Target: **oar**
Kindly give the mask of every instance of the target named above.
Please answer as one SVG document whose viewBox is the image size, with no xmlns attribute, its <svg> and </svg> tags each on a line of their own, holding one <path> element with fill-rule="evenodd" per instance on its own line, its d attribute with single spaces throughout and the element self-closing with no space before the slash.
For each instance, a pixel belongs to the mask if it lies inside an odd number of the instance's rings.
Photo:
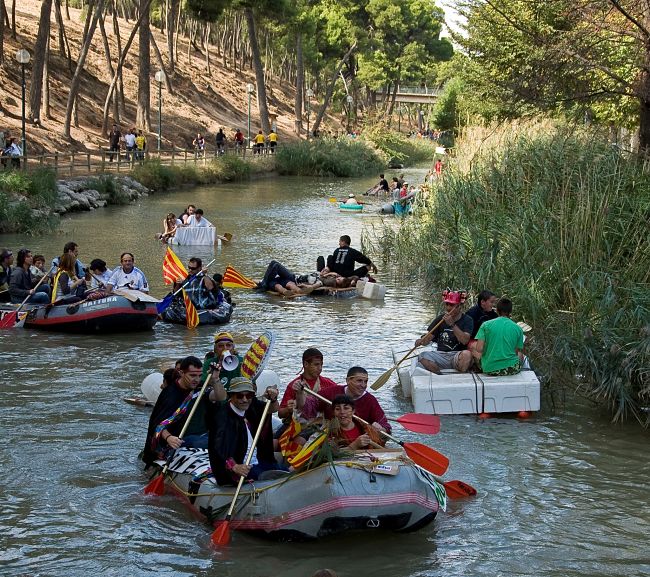
<svg viewBox="0 0 650 577">
<path fill-rule="evenodd" d="M 439 433 L 441 424 L 439 416 L 437 415 L 422 414 L 416 413 L 409 413 L 396 418 L 391 418 L 387 417 L 388 421 L 396 422 L 400 424 L 408 430 L 423 434 L 429 434 L 433 435 Z"/>
<path fill-rule="evenodd" d="M 222 235 L 217 234 L 216 236 L 221 240 L 226 242 L 230 242 L 231 241 L 233 237 L 232 233 L 226 232 Z"/>
<path fill-rule="evenodd" d="M 403 447 L 409 457 L 418 465 L 436 475 L 443 475 L 449 467 L 449 460 L 446 456 L 423 444 L 410 442 L 403 442 L 384 431 L 378 431 L 379 433 Z M 304 391 L 331 405 L 332 401 L 315 392 L 308 387 L 304 387 Z M 353 418 L 366 426 L 370 426 L 370 424 L 354 413 Z"/>
<path fill-rule="evenodd" d="M 456 480 L 452 480 L 443 483 L 448 497 L 453 500 L 455 500 L 475 496 L 477 493 L 476 489 L 470 485 L 462 481 Z"/>
<path fill-rule="evenodd" d="M 22 309 L 29 299 L 36 291 L 36 290 L 44 281 L 49 275 L 54 268 L 55 267 L 51 267 L 48 273 L 42 277 L 34 287 L 34 293 L 28 295 L 22 302 L 16 310 L 6 315 L 0 322 L 0 329 L 6 329 L 14 327 L 18 320 L 18 314 Z"/>
<path fill-rule="evenodd" d="M 160 302 L 156 304 L 158 314 L 162 314 L 171 304 L 175 296 L 181 292 L 190 282 L 199 276 L 205 274 L 202 269 L 200 272 L 190 276 L 182 285 L 179 289 L 163 298 Z M 209 267 L 213 263 L 217 260 L 213 259 L 205 268 Z"/>
<path fill-rule="evenodd" d="M 230 540 L 230 533 L 229 526 L 233 511 L 245 478 L 244 476 L 240 476 L 236 491 L 225 519 L 219 523 L 211 537 L 212 543 L 216 546 L 220 546 L 228 544 Z M 271 403 L 270 399 L 266 399 L 262 416 L 253 440 L 245 459 L 245 465 L 249 465 L 263 426 Z"/>
<path fill-rule="evenodd" d="M 144 494 L 154 494 L 159 496 L 164 494 L 164 478 L 169 466 L 171 459 L 171 455 L 165 465 L 160 475 L 151 480 L 144 489 Z M 184 424 L 178 438 L 182 439 L 191 421 L 193 416 L 212 377 L 212 373 L 210 372 L 204 382 L 187 419 Z"/>
<path fill-rule="evenodd" d="M 371 386 L 371 390 L 377 390 L 383 386 L 390 378 L 392 374 L 413 352 L 417 349 L 419 345 L 416 345 L 405 354 L 403 358 L 387 371 L 380 376 Z M 444 314 L 442 319 L 430 330 L 421 338 L 425 338 L 433 333 L 444 321 Z M 454 308 L 452 311 L 456 309 Z"/>
</svg>

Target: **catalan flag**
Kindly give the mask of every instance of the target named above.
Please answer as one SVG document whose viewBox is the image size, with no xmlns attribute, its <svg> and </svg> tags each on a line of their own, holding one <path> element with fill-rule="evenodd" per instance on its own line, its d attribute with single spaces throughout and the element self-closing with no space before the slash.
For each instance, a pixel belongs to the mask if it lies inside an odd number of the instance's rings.
<svg viewBox="0 0 650 577">
<path fill-rule="evenodd" d="M 223 286 L 227 288 L 254 288 L 258 285 L 256 282 L 235 270 L 232 266 L 228 265 L 223 276 Z"/>
<path fill-rule="evenodd" d="M 199 317 L 195 307 L 184 289 L 182 292 L 185 305 L 186 309 L 186 326 L 189 328 L 194 328 L 199 325 Z"/>
<path fill-rule="evenodd" d="M 170 247 L 167 247 L 167 251 L 164 258 L 162 268 L 163 279 L 165 284 L 172 284 L 180 279 L 184 279 L 187 277 L 188 273 L 184 266 L 180 260 Z"/>
<path fill-rule="evenodd" d="M 302 428 L 300 423 L 296 420 L 295 416 L 292 416 L 292 421 L 285 431 L 281 434 L 278 440 L 282 455 L 287 459 L 292 458 L 299 453 L 302 448 L 302 446 L 293 439 L 301 432 Z"/>
<path fill-rule="evenodd" d="M 303 446 L 301 450 L 293 457 L 287 459 L 290 465 L 296 470 L 308 464 L 313 458 L 315 454 L 328 437 L 329 432 L 325 429 L 319 436 L 309 443 Z"/>
</svg>

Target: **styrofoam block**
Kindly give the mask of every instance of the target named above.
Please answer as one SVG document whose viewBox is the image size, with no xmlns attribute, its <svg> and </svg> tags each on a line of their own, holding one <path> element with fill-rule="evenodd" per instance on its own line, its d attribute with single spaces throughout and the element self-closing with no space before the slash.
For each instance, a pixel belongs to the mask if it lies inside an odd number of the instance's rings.
<svg viewBox="0 0 650 577">
<path fill-rule="evenodd" d="M 385 285 L 378 283 L 374 283 L 366 282 L 363 288 L 363 292 L 359 295 L 365 298 L 375 300 L 384 300 L 386 289 Z"/>
</svg>

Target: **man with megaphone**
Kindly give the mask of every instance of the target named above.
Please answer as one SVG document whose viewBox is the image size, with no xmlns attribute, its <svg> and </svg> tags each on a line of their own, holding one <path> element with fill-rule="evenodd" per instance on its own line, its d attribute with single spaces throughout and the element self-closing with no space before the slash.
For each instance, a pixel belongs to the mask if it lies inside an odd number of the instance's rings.
<svg viewBox="0 0 650 577">
<path fill-rule="evenodd" d="M 236 350 L 234 340 L 232 336 L 229 332 L 219 332 L 214 335 L 214 342 L 213 351 L 208 352 L 204 358 L 202 381 L 207 377 L 210 363 L 217 363 L 221 365 L 220 376 L 220 381 L 226 390 L 228 390 L 231 380 L 237 377 L 241 377 L 241 364 L 243 359 Z"/>
</svg>

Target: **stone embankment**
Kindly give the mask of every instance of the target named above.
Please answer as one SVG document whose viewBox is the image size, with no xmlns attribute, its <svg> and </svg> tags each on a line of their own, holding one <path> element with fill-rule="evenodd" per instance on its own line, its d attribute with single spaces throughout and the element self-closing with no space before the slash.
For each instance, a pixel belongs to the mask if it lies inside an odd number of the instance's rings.
<svg viewBox="0 0 650 577">
<path fill-rule="evenodd" d="M 92 187 L 99 181 L 95 179 L 81 178 L 57 181 L 58 195 L 57 200 L 52 208 L 52 212 L 59 214 L 64 214 L 69 212 L 88 211 L 111 204 L 123 204 L 148 195 L 151 191 L 140 183 L 128 176 L 118 176 L 112 178 L 112 185 L 108 187 L 101 186 L 102 192 Z"/>
</svg>

